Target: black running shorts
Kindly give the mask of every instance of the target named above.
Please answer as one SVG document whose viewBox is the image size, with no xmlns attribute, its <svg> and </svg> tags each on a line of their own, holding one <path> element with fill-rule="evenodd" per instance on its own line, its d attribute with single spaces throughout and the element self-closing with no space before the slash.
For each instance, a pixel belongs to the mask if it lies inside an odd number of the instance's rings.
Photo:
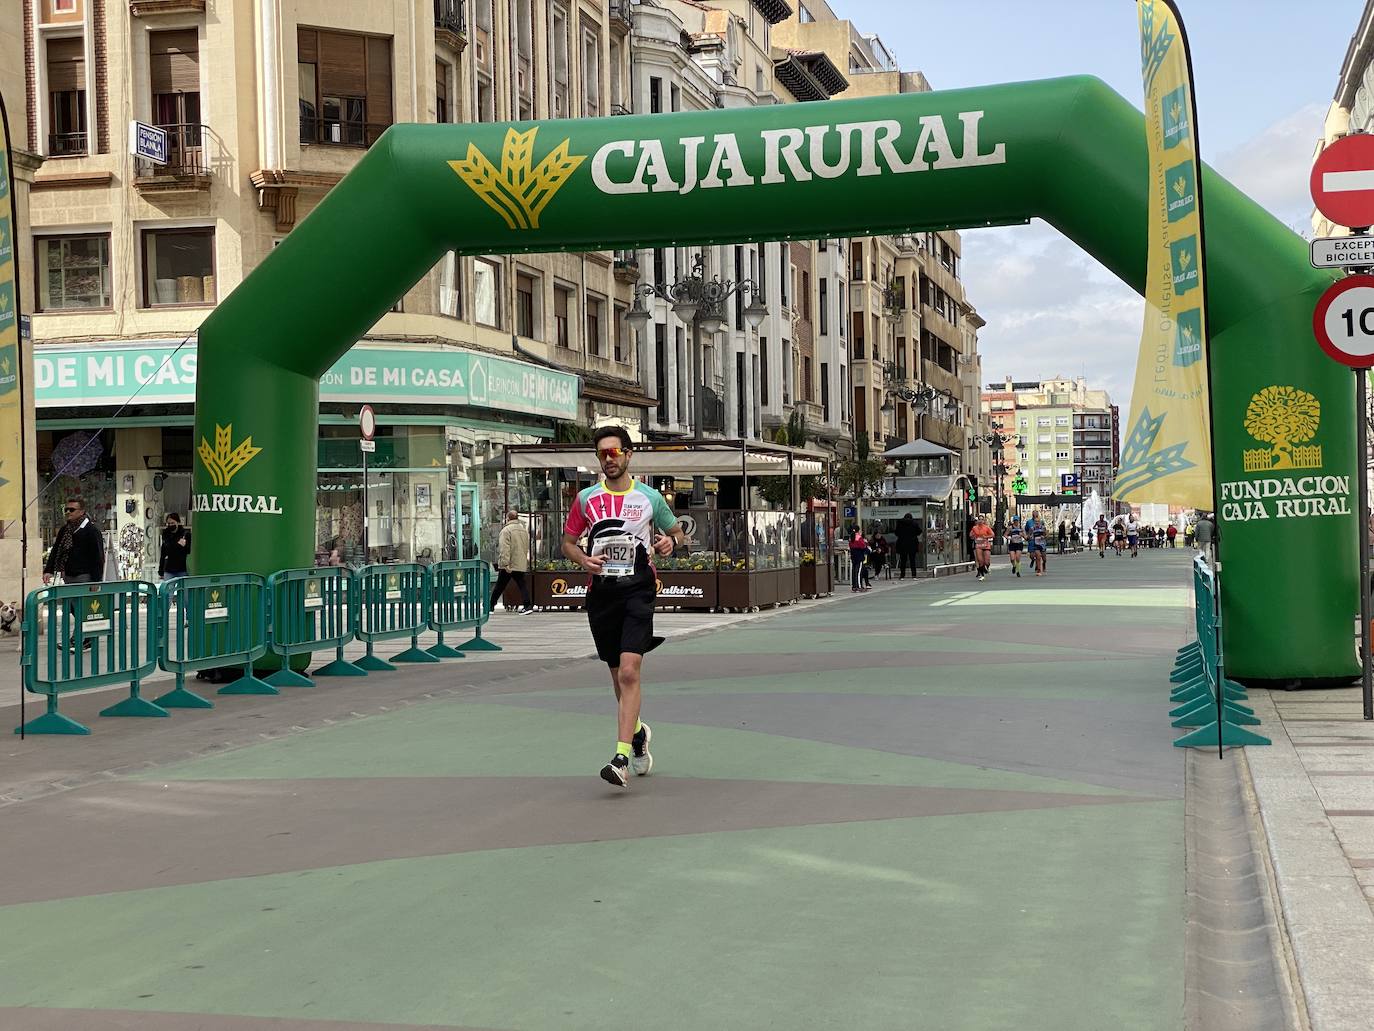
<svg viewBox="0 0 1374 1031">
<path fill-rule="evenodd" d="M 589 624 L 596 646 L 598 657 L 614 670 L 620 666 L 622 652 L 643 655 L 660 643 L 653 637 L 653 619 L 656 596 L 656 579 L 650 571 L 623 578 L 593 577 L 586 603 Z"/>
</svg>

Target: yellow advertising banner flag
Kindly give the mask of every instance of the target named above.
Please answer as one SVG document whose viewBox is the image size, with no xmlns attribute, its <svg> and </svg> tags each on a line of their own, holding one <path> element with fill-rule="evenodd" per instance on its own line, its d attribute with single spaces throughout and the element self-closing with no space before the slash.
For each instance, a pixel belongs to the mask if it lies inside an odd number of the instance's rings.
<svg viewBox="0 0 1374 1031">
<path fill-rule="evenodd" d="M 1209 423 L 1209 399 L 1200 162 L 1195 129 L 1195 109 L 1186 38 L 1176 10 L 1167 0 L 1138 0 L 1150 185 L 1146 310 L 1132 398 L 1132 422 L 1122 449 L 1113 495 L 1118 501 L 1165 503 L 1208 510 L 1213 507 L 1212 462 Z"/>
<path fill-rule="evenodd" d="M 0 537 L 14 535 L 18 530 L 23 508 L 22 412 L 20 382 L 20 348 L 16 252 L 12 171 L 7 121 L 0 125 Z"/>
</svg>

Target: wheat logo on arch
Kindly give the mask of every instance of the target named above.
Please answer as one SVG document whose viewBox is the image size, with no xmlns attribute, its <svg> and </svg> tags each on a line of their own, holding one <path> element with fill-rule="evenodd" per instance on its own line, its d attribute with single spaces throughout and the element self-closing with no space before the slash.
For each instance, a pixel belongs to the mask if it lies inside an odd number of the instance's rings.
<svg viewBox="0 0 1374 1031">
<path fill-rule="evenodd" d="M 585 156 L 569 155 L 569 138 L 555 146 L 535 167 L 533 159 L 534 142 L 538 131 L 537 126 L 524 132 L 508 129 L 503 145 L 499 169 L 470 141 L 465 159 L 448 162 L 454 171 L 481 199 L 501 216 L 511 230 L 539 229 L 540 214 L 575 170 L 585 161 Z"/>
<path fill-rule="evenodd" d="M 1306 444 L 1316 436 L 1320 424 L 1321 412 L 1320 401 L 1313 395 L 1296 387 L 1273 385 L 1254 394 L 1246 410 L 1244 425 L 1247 432 L 1257 440 L 1270 444 L 1270 448 L 1250 449 L 1243 451 L 1244 470 L 1250 472 L 1289 469 L 1308 469 L 1322 467 L 1322 446 Z"/>
<path fill-rule="evenodd" d="M 261 452 L 262 448 L 253 446 L 251 436 L 245 438 L 235 447 L 232 443 L 232 423 L 226 426 L 215 425 L 215 444 L 213 448 L 203 436 L 198 447 L 198 455 L 210 476 L 213 486 L 226 488 L 237 473 Z"/>
</svg>

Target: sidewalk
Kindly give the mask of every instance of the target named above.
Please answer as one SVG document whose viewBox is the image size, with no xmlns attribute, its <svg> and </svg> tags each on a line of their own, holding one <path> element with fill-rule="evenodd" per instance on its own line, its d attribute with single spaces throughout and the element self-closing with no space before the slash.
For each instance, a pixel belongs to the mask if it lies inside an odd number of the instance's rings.
<svg viewBox="0 0 1374 1031">
<path fill-rule="evenodd" d="M 1245 752 L 1277 886 L 1282 915 L 1313 1031 L 1365 1031 L 1374 1024 L 1374 805 L 1374 724 L 1363 720 L 1360 688 L 1300 691 L 1250 691 L 1251 703 L 1263 723 L 1260 731 L 1273 740 L 1272 746 L 1247 748 Z"/>
<path fill-rule="evenodd" d="M 540 617 L 497 616 L 493 638 L 530 642 L 494 661 L 457 661 L 260 698 L 226 698 L 214 709 L 154 720 L 97 720 L 90 738 L 9 740 L 0 759 L 0 834 L 11 875 L 0 886 L 0 1026 L 7 1031 L 354 1031 L 411 1028 L 589 1031 L 628 1019 L 646 1031 L 779 1027 L 794 1031 L 1016 1028 L 1020 1031 L 1175 1031 L 1183 1024 L 1185 964 L 1184 761 L 1165 717 L 1168 667 L 1190 621 L 1185 560 L 1051 560 L 1048 578 L 1013 578 L 1002 564 L 985 583 L 962 575 L 720 621 L 707 633 L 681 633 L 648 663 L 645 718 L 653 727 L 654 774 L 614 791 L 596 776 L 615 735 L 605 666 L 550 654 Z"/>
</svg>

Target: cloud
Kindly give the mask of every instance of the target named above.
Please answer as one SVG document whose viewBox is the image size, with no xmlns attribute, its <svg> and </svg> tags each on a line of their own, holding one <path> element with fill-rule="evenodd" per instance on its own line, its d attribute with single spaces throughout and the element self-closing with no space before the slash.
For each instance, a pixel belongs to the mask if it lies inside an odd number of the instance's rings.
<svg viewBox="0 0 1374 1031">
<path fill-rule="evenodd" d="M 1107 390 L 1127 421 L 1144 309 L 1143 299 L 1046 223 L 1036 222 L 1029 226 L 965 231 L 963 250 L 966 293 L 988 325 L 978 334 L 985 378 L 989 383 L 1007 376 L 1020 380 L 1082 375 L 1093 388 Z M 1278 120 L 1251 139 L 1222 155 L 1215 164 L 1220 172 L 1286 224 L 1301 229 L 1308 228 L 1311 206 L 1307 183 L 1313 149 L 1326 112 L 1323 104 L 1311 104 Z"/>
<path fill-rule="evenodd" d="M 1327 105 L 1314 102 L 1278 120 L 1249 141 L 1221 155 L 1216 162 L 1217 169 L 1237 186 L 1286 224 L 1301 231 L 1310 232 L 1311 199 L 1309 192 L 1309 177 L 1314 151 L 1322 131 Z"/>
<path fill-rule="evenodd" d="M 1037 222 L 1028 227 L 971 230 L 964 233 L 963 264 L 967 295 L 988 324 L 978 335 L 985 379 L 990 383 L 1006 376 L 1020 380 L 1083 375 L 1091 388 L 1107 390 L 1115 403 L 1128 407 L 1143 315 L 1143 300 L 1077 246 L 1048 225 Z"/>
</svg>

